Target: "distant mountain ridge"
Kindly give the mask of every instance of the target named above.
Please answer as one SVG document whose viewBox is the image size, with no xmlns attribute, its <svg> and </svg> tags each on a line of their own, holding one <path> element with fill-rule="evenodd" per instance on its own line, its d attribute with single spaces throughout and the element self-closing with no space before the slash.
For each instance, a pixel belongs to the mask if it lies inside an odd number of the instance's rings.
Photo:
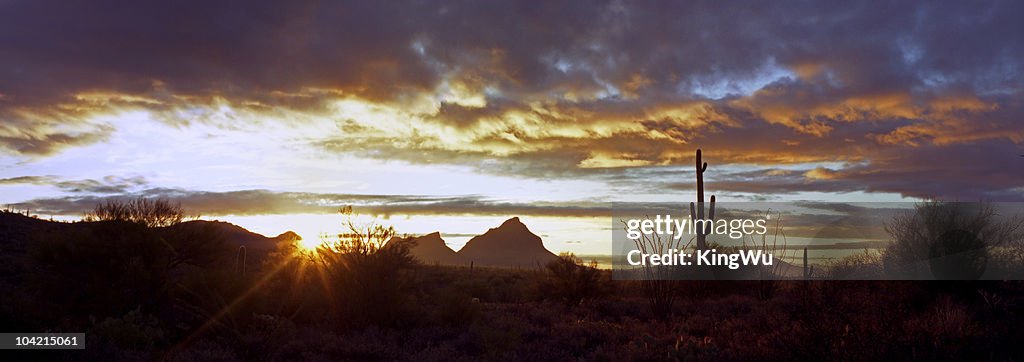
<svg viewBox="0 0 1024 362">
<path fill-rule="evenodd" d="M 422 263 L 427 264 L 459 265 L 468 264 L 468 260 L 466 260 L 446 245 L 439 232 L 435 232 L 423 236 L 402 238 L 397 237 L 388 243 L 406 243 L 410 245 L 410 254 Z"/>
<path fill-rule="evenodd" d="M 540 237 L 533 233 L 516 216 L 505 221 L 501 225 L 473 238 L 457 252 L 447 246 L 440 233 L 436 232 L 417 237 L 395 238 L 388 242 L 411 242 L 410 253 L 424 264 L 469 265 L 511 267 L 533 267 L 542 266 L 558 257 L 545 248 Z M 164 228 L 169 230 L 200 231 L 213 229 L 228 247 L 237 248 L 244 246 L 252 253 L 265 254 L 277 248 L 282 243 L 292 243 L 302 238 L 290 230 L 272 238 L 252 232 L 240 226 L 222 221 L 193 220 Z M 26 251 L 26 245 L 34 233 L 70 230 L 91 224 L 88 222 L 76 222 L 72 223 L 49 221 L 14 213 L 1 213 L 0 218 L 0 250 L 17 253 Z"/>
<path fill-rule="evenodd" d="M 472 238 L 458 253 L 446 245 L 439 232 L 435 232 L 417 237 L 394 238 L 388 243 L 410 243 L 410 254 L 423 264 L 469 265 L 511 267 L 533 267 L 542 266 L 558 257 L 546 249 L 540 237 L 532 233 L 517 217 L 513 217 L 500 225 Z"/>
<path fill-rule="evenodd" d="M 237 248 L 241 246 L 258 251 L 270 251 L 276 248 L 281 242 L 293 242 L 302 238 L 293 232 L 289 231 L 274 237 L 268 237 L 248 230 L 240 226 L 222 221 L 192 220 L 162 229 L 191 230 L 199 230 L 205 228 L 210 228 L 219 235 L 228 246 Z M 43 232 L 49 232 L 67 230 L 84 227 L 95 222 L 63 222 L 51 221 L 30 217 L 16 213 L 5 212 L 0 214 L 0 250 L 23 251 L 33 234 Z"/>
</svg>

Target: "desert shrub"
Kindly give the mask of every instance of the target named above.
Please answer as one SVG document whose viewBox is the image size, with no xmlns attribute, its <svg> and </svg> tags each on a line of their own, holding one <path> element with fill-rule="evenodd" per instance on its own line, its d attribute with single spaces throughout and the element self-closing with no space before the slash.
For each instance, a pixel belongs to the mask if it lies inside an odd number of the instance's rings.
<svg viewBox="0 0 1024 362">
<path fill-rule="evenodd" d="M 154 313 L 170 307 L 172 293 L 187 274 L 200 272 L 199 267 L 212 267 L 225 256 L 225 250 L 222 237 L 212 230 L 198 227 L 186 232 L 175 228 L 151 228 L 141 224 L 122 221 L 104 221 L 85 224 L 57 232 L 40 234 L 29 250 L 29 261 L 34 266 L 30 284 L 54 302 L 62 306 L 72 315 L 120 316 L 139 306 L 143 306 L 145 311 Z"/>
<path fill-rule="evenodd" d="M 159 321 L 156 317 L 142 313 L 140 309 L 136 308 L 123 316 L 118 318 L 108 317 L 91 328 L 88 332 L 90 347 L 100 347 L 105 346 L 117 350 L 142 351 L 151 351 L 164 337 L 164 332 L 159 325 Z"/>
<path fill-rule="evenodd" d="M 976 347 L 981 338 L 982 329 L 973 319 L 966 305 L 956 302 L 947 296 L 937 301 L 932 309 L 905 321 L 906 337 L 909 343 L 921 346 L 914 351 L 914 358 L 921 359 L 967 359 L 984 352 Z"/>
<path fill-rule="evenodd" d="M 79 330 L 89 327 L 92 319 L 114 323 L 135 311 L 179 324 L 186 319 L 193 298 L 187 294 L 185 281 L 193 276 L 210 274 L 219 267 L 226 252 L 221 234 L 212 228 L 201 224 L 181 223 L 166 226 L 168 218 L 146 222 L 118 217 L 103 217 L 104 221 L 80 223 L 35 233 L 29 247 L 26 263 L 31 266 L 18 293 L 31 295 L 40 302 L 22 309 L 22 314 L 31 315 L 40 327 L 59 324 L 66 328 Z M 219 290 L 217 286 L 195 289 L 204 292 Z M 157 215 L 161 212 L 153 211 L 144 215 Z"/>
<path fill-rule="evenodd" d="M 258 312 L 258 302 L 269 298 L 264 289 L 255 287 L 247 280 L 243 278 L 233 269 L 201 269 L 196 272 L 189 273 L 178 283 L 179 287 L 175 294 L 178 324 L 191 327 L 190 336 L 192 340 L 216 337 L 230 341 L 236 345 L 240 344 L 247 327 L 252 320 L 254 313 Z"/>
<path fill-rule="evenodd" d="M 999 247 L 990 248 L 988 255 L 988 270 L 992 271 L 994 275 L 1000 275 L 1005 276 L 1009 279 L 1017 279 L 1012 276 L 1017 276 L 1024 275 L 1024 246 L 1010 244 Z"/>
<path fill-rule="evenodd" d="M 269 356 L 273 356 L 281 350 L 284 341 L 292 340 L 296 333 L 296 326 L 289 320 L 281 316 L 265 314 L 252 314 L 247 326 L 240 337 L 240 341 L 237 345 L 238 354 L 246 360 L 254 360 L 263 359 Z"/>
<path fill-rule="evenodd" d="M 529 299 L 534 285 L 534 280 L 524 277 L 519 271 L 493 280 L 494 286 L 489 301 L 504 303 L 513 303 L 522 302 Z"/>
<path fill-rule="evenodd" d="M 228 268 L 233 266 L 231 261 L 238 251 L 232 247 L 229 247 L 222 232 L 218 230 L 215 224 L 183 223 L 157 229 L 157 236 L 165 245 L 168 254 L 167 267 L 174 268 L 187 265 L 191 266 L 217 268 Z"/>
<path fill-rule="evenodd" d="M 882 265 L 882 256 L 880 252 L 865 249 L 863 253 L 851 255 L 831 262 L 827 267 L 830 279 L 852 279 L 869 280 L 878 279 L 883 276 Z"/>
<path fill-rule="evenodd" d="M 1024 220 L 1017 217 L 1001 218 L 990 203 L 956 203 L 932 201 L 918 204 L 912 212 L 903 212 L 884 226 L 893 240 L 885 250 L 883 256 L 886 272 L 902 277 L 928 279 L 933 276 L 940 279 L 976 279 L 984 273 L 988 262 L 988 248 L 1007 245 L 1019 241 L 1024 227 Z"/>
<path fill-rule="evenodd" d="M 242 361 L 235 354 L 230 347 L 211 339 L 203 339 L 186 347 L 182 350 L 170 356 L 167 360 L 172 361 Z"/>
<path fill-rule="evenodd" d="M 584 265 L 581 259 L 570 253 L 564 253 L 546 265 L 546 274 L 539 284 L 540 292 L 569 305 L 577 305 L 586 300 L 601 297 L 604 293 L 605 285 L 602 273 L 597 267 L 596 262 L 589 265 Z"/>
<path fill-rule="evenodd" d="M 30 252 L 30 262 L 34 265 L 29 285 L 37 289 L 43 298 L 51 303 L 53 313 L 79 316 L 93 315 L 99 318 L 121 316 L 140 305 L 148 312 L 156 309 L 167 300 L 167 288 L 170 282 L 167 264 L 171 254 L 165 243 L 148 228 L 142 225 L 117 221 L 107 221 L 88 225 L 63 232 L 41 235 L 38 241 L 33 243 Z"/>
<path fill-rule="evenodd" d="M 174 204 L 164 198 L 152 199 L 140 197 L 133 199 L 122 200 L 116 199 L 106 201 L 98 205 L 90 212 L 85 215 L 84 221 L 124 221 L 142 224 L 149 227 L 165 227 L 181 223 L 185 218 L 185 213 L 180 204 Z"/>
<path fill-rule="evenodd" d="M 456 327 L 461 327 L 471 324 L 479 318 L 480 310 L 479 298 L 474 298 L 466 293 L 456 290 L 448 289 L 440 296 L 436 311 L 437 319 L 442 325 Z"/>
<path fill-rule="evenodd" d="M 395 234 L 394 228 L 375 224 L 360 226 L 353 221 L 351 208 L 342 208 L 341 213 L 349 218 L 347 222 L 348 233 L 338 235 L 338 239 L 327 245 L 318 249 L 315 256 L 332 282 L 327 291 L 336 299 L 335 309 L 340 324 L 355 326 L 376 325 L 394 327 L 406 326 L 417 320 L 417 313 L 406 273 L 409 269 L 417 264 L 406 243 L 387 243 Z"/>
<path fill-rule="evenodd" d="M 454 289 L 473 298 L 477 298 L 483 301 L 493 301 L 495 293 L 500 288 L 494 279 L 493 274 L 497 272 L 496 270 L 486 269 L 481 268 L 477 271 L 472 273 L 458 274 L 456 278 L 447 283 Z"/>
</svg>

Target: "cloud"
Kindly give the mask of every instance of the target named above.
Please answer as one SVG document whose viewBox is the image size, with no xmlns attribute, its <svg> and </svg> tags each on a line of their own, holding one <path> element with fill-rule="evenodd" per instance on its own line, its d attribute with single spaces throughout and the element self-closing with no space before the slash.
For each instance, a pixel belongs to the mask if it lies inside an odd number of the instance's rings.
<svg viewBox="0 0 1024 362">
<path fill-rule="evenodd" d="M 45 1 L 6 1 L 0 9 L 0 151 L 36 158 L 107 140 L 115 130 L 95 116 L 139 108 L 182 128 L 196 122 L 247 123 L 268 119 L 301 124 L 306 116 L 342 120 L 334 134 L 310 136 L 308 145 L 332 152 L 420 164 L 452 164 L 474 167 L 482 172 L 525 177 L 619 179 L 642 173 L 641 168 L 689 166 L 694 148 L 703 147 L 713 165 L 757 165 L 765 172 L 782 165 L 806 165 L 805 174 L 722 175 L 716 186 L 736 192 L 892 192 L 918 197 L 1021 199 L 1024 184 L 1001 155 L 1020 154 L 1024 140 L 1021 60 L 1024 56 L 1020 3 L 961 4 L 920 2 L 772 5 L 756 3 L 687 2 L 670 4 L 572 1 L 551 4 L 436 2 L 247 2 L 245 7 L 200 1 L 164 3 L 68 3 Z M 964 162 L 965 173 L 946 172 L 950 159 Z M 238 116 L 217 118 L 221 109 L 232 109 Z M 364 106 L 345 108 L 342 101 Z"/>
<path fill-rule="evenodd" d="M 376 215 L 458 215 L 462 214 L 483 215 L 591 216 L 610 214 L 609 205 L 595 203 L 569 204 L 543 203 L 515 203 L 494 201 L 478 196 L 454 196 L 450 197 L 391 195 L 338 194 L 293 192 L 276 192 L 265 190 L 247 190 L 222 192 L 193 191 L 177 189 L 152 188 L 138 192 L 119 195 L 79 195 L 31 200 L 13 205 L 19 208 L 29 208 L 43 214 L 68 215 L 82 215 L 104 201 L 137 197 L 160 197 L 181 203 L 187 211 L 207 215 L 244 215 L 322 213 L 331 213 L 346 205 L 354 205 L 360 213 Z"/>
<path fill-rule="evenodd" d="M 47 176 L 19 176 L 17 177 L 13 177 L 0 179 L 0 185 L 17 185 L 22 184 L 41 185 L 48 184 L 53 182 L 53 177 Z"/>
<path fill-rule="evenodd" d="M 953 201 L 998 201 L 1009 202 L 1024 201 L 1024 194 L 1019 191 L 1023 181 L 1019 178 L 1018 146 L 1008 141 L 942 146 L 932 145 L 912 148 L 888 154 L 874 150 L 863 161 L 846 163 L 840 168 L 815 167 L 804 169 L 783 169 L 767 167 L 748 171 L 718 171 L 713 164 L 705 175 L 707 189 L 717 192 L 730 192 L 760 195 L 782 195 L 809 192 L 841 193 L 862 191 L 899 194 L 907 197 Z M 675 179 L 685 178 L 686 182 L 670 181 L 663 175 L 655 179 L 664 181 L 670 189 L 693 190 L 692 174 L 677 173 Z"/>
<path fill-rule="evenodd" d="M 4 152 L 35 157 L 53 155 L 63 150 L 92 144 L 106 140 L 113 131 L 113 128 L 107 125 L 84 124 L 72 127 L 51 126 L 47 120 L 38 122 L 4 114 L 0 109 L 0 118 L 9 124 L 0 127 L 0 152 Z"/>
<path fill-rule="evenodd" d="M 127 193 L 148 185 L 147 180 L 141 176 L 127 177 L 108 176 L 100 180 L 91 179 L 68 181 L 60 181 L 53 184 L 64 192 L 73 193 L 112 194 Z"/>
<path fill-rule="evenodd" d="M 0 179 L 0 186 L 5 185 L 21 185 L 52 186 L 66 193 L 79 194 L 121 194 L 131 192 L 148 185 L 148 181 L 144 177 L 138 176 L 129 177 L 109 176 L 99 179 L 66 180 L 56 176 L 20 176 Z"/>
</svg>

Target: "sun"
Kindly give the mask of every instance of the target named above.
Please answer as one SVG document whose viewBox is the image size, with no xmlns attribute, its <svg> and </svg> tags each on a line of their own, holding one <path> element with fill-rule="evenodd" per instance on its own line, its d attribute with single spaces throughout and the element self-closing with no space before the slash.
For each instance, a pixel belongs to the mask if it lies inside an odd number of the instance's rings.
<svg viewBox="0 0 1024 362">
<path fill-rule="evenodd" d="M 314 251 L 323 244 L 322 240 L 312 238 L 304 239 L 300 237 L 296 242 L 297 247 L 302 251 Z"/>
</svg>

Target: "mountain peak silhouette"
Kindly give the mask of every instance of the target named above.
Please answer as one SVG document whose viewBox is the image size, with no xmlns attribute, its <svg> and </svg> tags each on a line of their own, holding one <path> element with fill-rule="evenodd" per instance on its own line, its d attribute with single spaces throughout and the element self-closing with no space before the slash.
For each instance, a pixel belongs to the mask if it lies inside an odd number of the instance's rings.
<svg viewBox="0 0 1024 362">
<path fill-rule="evenodd" d="M 457 254 L 478 264 L 500 266 L 526 266 L 531 267 L 544 264 L 558 257 L 546 249 L 540 237 L 530 231 L 526 225 L 522 223 L 518 217 L 513 217 L 502 223 L 499 227 L 490 229 L 485 233 L 472 238 Z"/>
<path fill-rule="evenodd" d="M 299 235 L 296 233 L 292 231 L 287 231 L 273 238 L 272 239 L 280 241 L 293 241 L 302 240 L 303 238 Z"/>
<path fill-rule="evenodd" d="M 422 263 L 429 264 L 440 264 L 459 265 L 464 263 L 464 259 L 453 250 L 447 246 L 439 231 L 417 237 L 410 237 L 402 238 L 397 236 L 387 243 L 409 243 L 410 254 Z"/>
<path fill-rule="evenodd" d="M 526 224 L 522 223 L 519 217 L 513 217 L 503 222 L 499 227 L 500 228 L 518 228 L 527 229 Z"/>
</svg>

